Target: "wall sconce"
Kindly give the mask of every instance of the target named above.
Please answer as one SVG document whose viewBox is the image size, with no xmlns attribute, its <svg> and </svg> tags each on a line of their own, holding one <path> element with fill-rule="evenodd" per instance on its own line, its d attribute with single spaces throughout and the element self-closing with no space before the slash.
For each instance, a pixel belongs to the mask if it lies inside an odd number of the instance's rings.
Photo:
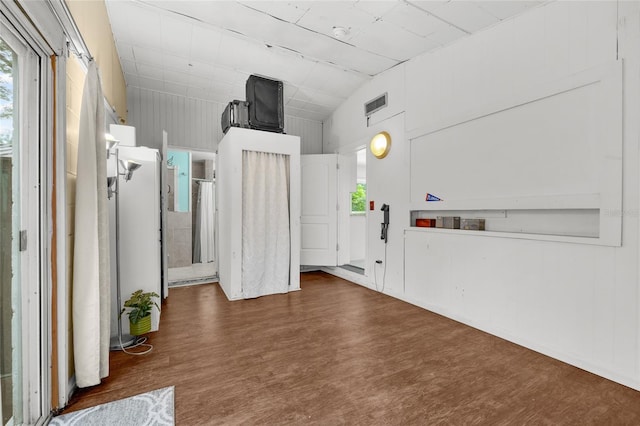
<svg viewBox="0 0 640 426">
<path fill-rule="evenodd" d="M 124 181 L 128 181 L 132 178 L 133 172 L 142 166 L 141 164 L 135 161 L 131 160 L 119 160 L 120 164 L 124 170 Z"/>
<path fill-rule="evenodd" d="M 105 133 L 105 138 L 107 154 L 106 157 L 109 160 L 112 149 L 116 147 L 119 143 L 119 141 L 113 137 L 110 133 Z"/>
<path fill-rule="evenodd" d="M 385 131 L 381 131 L 372 138 L 370 144 L 370 151 L 376 158 L 381 159 L 387 156 L 390 150 L 391 146 L 391 136 Z"/>
</svg>

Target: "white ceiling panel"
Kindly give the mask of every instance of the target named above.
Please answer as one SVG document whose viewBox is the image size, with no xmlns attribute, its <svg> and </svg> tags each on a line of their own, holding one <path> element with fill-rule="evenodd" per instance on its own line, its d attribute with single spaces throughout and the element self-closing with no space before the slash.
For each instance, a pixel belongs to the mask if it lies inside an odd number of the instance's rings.
<svg viewBox="0 0 640 426">
<path fill-rule="evenodd" d="M 161 38 L 163 49 L 166 52 L 178 56 L 190 57 L 190 49 L 192 42 L 193 28 L 193 24 L 177 16 L 173 16 L 161 16 Z"/>
<path fill-rule="evenodd" d="M 212 78 L 223 83 L 234 85 L 243 84 L 247 79 L 250 74 L 238 70 L 234 70 L 229 68 L 218 67 L 214 67 L 214 71 L 212 75 L 211 73 Z"/>
<path fill-rule="evenodd" d="M 381 17 L 398 5 L 398 1 L 394 0 L 361 0 L 354 3 L 354 8 L 358 10 L 363 11 L 377 18 Z"/>
<path fill-rule="evenodd" d="M 313 2 L 309 10 L 297 23 L 299 25 L 303 27 L 325 35 L 330 39 L 333 37 L 333 26 L 340 26 L 348 29 L 351 32 L 343 40 L 349 42 L 353 36 L 377 20 L 373 15 L 350 5 L 344 6 L 349 2 L 329 1 L 318 1 Z"/>
<path fill-rule="evenodd" d="M 183 57 L 177 56 L 167 53 L 163 53 L 162 57 L 164 68 L 170 70 L 182 72 L 188 74 L 190 74 L 192 67 L 188 65 L 191 63 L 189 59 Z"/>
<path fill-rule="evenodd" d="M 317 65 L 301 84 L 301 85 L 315 90 L 322 91 L 335 96 L 344 96 L 345 93 L 351 93 L 365 81 L 368 80 L 364 76 L 333 67 L 322 64 Z"/>
<path fill-rule="evenodd" d="M 130 25 L 129 16 L 130 10 L 138 7 L 132 2 L 122 4 L 117 7 L 106 7 L 111 25 L 112 32 L 117 43 L 118 42 L 126 42 L 130 44 L 135 40 L 135 28 Z"/>
<path fill-rule="evenodd" d="M 421 2 L 420 7 L 427 9 L 435 16 L 455 25 L 470 33 L 473 33 L 496 23 L 500 20 L 483 9 L 482 9 L 473 1 L 452 1 L 439 4 L 431 4 L 428 2 Z"/>
<path fill-rule="evenodd" d="M 440 46 L 428 38 L 422 37 L 398 27 L 383 20 L 379 20 L 369 27 L 358 34 L 351 42 L 360 48 L 372 51 L 374 50 L 387 57 L 392 57 L 395 61 L 400 62 L 411 58 L 425 51 L 430 50 Z"/>
<path fill-rule="evenodd" d="M 292 99 L 314 103 L 318 105 L 330 106 L 335 107 L 345 100 L 348 94 L 343 97 L 329 95 L 323 92 L 318 91 L 304 87 L 300 87 L 293 97 Z"/>
<path fill-rule="evenodd" d="M 190 81 L 192 77 L 188 73 L 177 71 L 170 69 L 164 69 L 163 77 L 165 81 L 170 82 L 180 82 L 184 84 Z"/>
<path fill-rule="evenodd" d="M 358 88 L 368 80 L 361 76 L 346 72 L 342 72 L 342 74 L 331 80 L 328 80 L 325 85 L 321 90 L 337 96 L 345 96 L 345 94 L 351 94 Z"/>
<path fill-rule="evenodd" d="M 371 77 L 396 65 L 398 62 L 381 54 L 364 49 L 355 47 L 351 47 L 348 49 L 328 49 L 332 56 L 330 63 L 348 70 L 355 72 L 360 73 L 364 76 Z"/>
<path fill-rule="evenodd" d="M 267 66 L 271 59 L 270 53 L 268 48 L 261 44 L 241 38 L 234 37 L 230 35 L 223 36 L 222 42 L 227 50 L 227 53 L 218 62 L 228 66 L 232 64 L 234 68 L 245 72 L 262 72 Z"/>
<path fill-rule="evenodd" d="M 136 62 L 134 61 L 122 59 L 120 61 L 122 68 L 123 73 L 137 75 L 137 73 Z"/>
<path fill-rule="evenodd" d="M 274 1 L 241 1 L 241 3 L 251 8 L 258 10 L 285 21 L 295 23 L 305 15 L 311 5 L 311 2 L 296 2 Z"/>
<path fill-rule="evenodd" d="M 312 1 L 262 1 L 252 0 L 230 1 L 170 0 L 106 0 L 107 9 L 127 85 L 223 103 L 245 97 L 245 81 L 253 73 L 283 80 L 287 114 L 314 120 L 323 120 L 355 90 L 370 78 L 412 57 L 450 43 L 538 5 L 539 1 L 376 0 Z M 341 41 L 333 37 L 333 26 L 342 26 L 350 30 Z"/>
<path fill-rule="evenodd" d="M 118 9 L 122 8 L 122 10 L 114 14 L 120 17 L 116 26 L 112 28 L 116 40 L 139 46 L 152 47 L 161 47 L 161 16 L 156 13 L 148 13 L 147 7 L 131 1 L 118 2 L 119 4 Z M 110 20 L 118 19 L 110 12 Z"/>
<path fill-rule="evenodd" d="M 164 83 L 162 80 L 158 80 L 144 77 L 139 75 L 138 80 L 140 87 L 151 90 L 155 91 L 164 92 Z"/>
<path fill-rule="evenodd" d="M 139 76 L 145 77 L 157 80 L 164 81 L 164 75 L 165 71 L 160 67 L 145 64 L 141 63 L 137 63 L 137 72 Z"/>
<path fill-rule="evenodd" d="M 135 46 L 132 48 L 134 57 L 136 62 L 145 64 L 150 65 L 163 65 L 163 52 L 160 50 L 145 48 L 139 46 Z"/>
<path fill-rule="evenodd" d="M 402 2 L 397 4 L 394 8 L 384 15 L 383 20 L 420 36 L 426 37 L 444 29 L 450 26 L 427 12 L 422 10 L 407 3 Z"/>
<path fill-rule="evenodd" d="M 133 52 L 133 46 L 129 44 L 122 42 L 116 42 L 116 49 L 117 49 L 120 60 L 124 60 L 137 61 Z"/>
<path fill-rule="evenodd" d="M 224 31 L 213 28 L 208 28 L 201 24 L 193 25 L 193 33 L 190 48 L 189 46 L 190 57 L 195 60 L 203 62 L 212 63 L 218 60 Z"/>
<path fill-rule="evenodd" d="M 542 1 L 529 1 L 521 0 L 519 1 L 478 1 L 477 6 L 488 12 L 492 15 L 501 20 L 514 16 L 521 13 L 542 3 Z"/>
<path fill-rule="evenodd" d="M 298 86 L 294 86 L 289 83 L 285 82 L 283 86 L 283 93 L 284 101 L 285 103 L 292 99 L 295 94 L 298 90 Z"/>
<path fill-rule="evenodd" d="M 172 94 L 180 95 L 183 96 L 187 96 L 188 91 L 189 87 L 186 85 L 177 84 L 168 82 L 165 81 L 165 92 Z"/>
<path fill-rule="evenodd" d="M 452 25 L 444 24 L 444 26 L 440 29 L 434 33 L 430 34 L 427 38 L 431 40 L 440 45 L 446 45 L 451 43 L 467 35 L 467 33 Z"/>
</svg>

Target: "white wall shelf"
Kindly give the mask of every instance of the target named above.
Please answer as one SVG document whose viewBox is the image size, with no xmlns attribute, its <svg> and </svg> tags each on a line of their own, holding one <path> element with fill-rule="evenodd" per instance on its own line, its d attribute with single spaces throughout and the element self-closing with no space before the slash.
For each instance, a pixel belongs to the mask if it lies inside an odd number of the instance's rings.
<svg viewBox="0 0 640 426">
<path fill-rule="evenodd" d="M 459 236 L 479 237 L 491 237 L 517 239 L 544 241 L 584 244 L 597 245 L 602 245 L 597 237 L 580 237 L 556 235 L 551 235 L 511 232 L 489 231 L 478 231 L 455 229 L 416 227 L 405 228 L 405 232 L 419 232 L 426 233 L 447 234 Z"/>
</svg>

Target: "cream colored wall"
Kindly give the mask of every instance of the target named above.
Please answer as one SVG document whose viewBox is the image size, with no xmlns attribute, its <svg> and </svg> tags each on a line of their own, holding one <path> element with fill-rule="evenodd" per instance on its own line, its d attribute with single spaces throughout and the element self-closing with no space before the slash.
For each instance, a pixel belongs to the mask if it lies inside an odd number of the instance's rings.
<svg viewBox="0 0 640 426">
<path fill-rule="evenodd" d="M 115 109 L 120 122 L 125 123 L 127 119 L 126 87 L 121 65 L 118 56 L 106 8 L 104 1 L 67 0 L 66 3 L 83 38 L 99 68 L 103 92 L 109 103 Z"/>
<path fill-rule="evenodd" d="M 119 121 L 125 123 L 127 115 L 125 82 L 118 57 L 104 1 L 75 1 L 66 2 L 89 50 L 99 68 L 103 93 L 111 106 L 115 108 Z M 66 225 L 67 250 L 66 281 L 69 309 L 66 314 L 68 327 L 68 347 L 73 348 L 71 307 L 73 272 L 74 234 L 75 200 L 79 123 L 83 89 L 86 74 L 85 67 L 74 55 L 70 55 L 66 68 L 66 195 L 66 206 L 67 210 Z M 73 351 L 69 350 L 69 379 L 74 373 Z"/>
</svg>

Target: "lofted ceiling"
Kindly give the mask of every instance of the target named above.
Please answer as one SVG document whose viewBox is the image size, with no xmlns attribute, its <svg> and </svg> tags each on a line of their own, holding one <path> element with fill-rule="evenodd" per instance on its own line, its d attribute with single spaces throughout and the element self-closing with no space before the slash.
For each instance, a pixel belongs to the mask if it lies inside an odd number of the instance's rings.
<svg viewBox="0 0 640 426">
<path fill-rule="evenodd" d="M 250 74 L 258 74 L 284 81 L 285 113 L 293 116 L 322 121 L 356 89 L 370 78 L 415 56 L 441 47 L 538 5 L 543 1 L 413 1 L 365 0 L 349 1 L 225 1 L 105 0 L 127 86 L 225 103 L 235 99 L 245 99 L 245 81 Z M 339 39 L 334 36 L 334 27 L 343 27 L 347 33 Z"/>
</svg>

